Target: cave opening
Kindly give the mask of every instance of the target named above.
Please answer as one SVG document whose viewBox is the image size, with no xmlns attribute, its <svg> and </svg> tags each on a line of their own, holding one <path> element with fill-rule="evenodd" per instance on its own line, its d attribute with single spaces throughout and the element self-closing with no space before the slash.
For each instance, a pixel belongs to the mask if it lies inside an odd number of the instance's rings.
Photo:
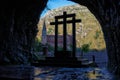
<svg viewBox="0 0 120 80">
<path fill-rule="evenodd" d="M 37 27 L 36 25 L 38 21 L 40 12 L 45 8 L 47 1 L 48 0 L 33 0 L 15 1 L 15 3 L 10 2 L 12 1 L 6 1 L 8 0 L 3 1 L 1 0 L 0 3 L 1 4 L 0 11 L 1 9 L 0 16 L 0 38 L 1 36 L 0 43 L 0 65 L 2 66 L 0 71 L 3 73 L 4 77 L 11 78 L 11 76 L 14 77 L 12 76 L 16 77 L 17 73 L 21 73 L 21 74 L 24 78 L 25 76 L 23 76 L 24 72 L 23 72 L 17 67 L 18 70 L 15 70 L 17 69 L 13 67 L 11 69 L 11 65 L 15 64 L 15 67 L 16 67 L 16 63 L 24 71 L 25 71 L 26 76 L 30 68 L 24 68 L 24 66 L 29 65 L 30 65 L 30 63 L 33 59 L 33 55 L 32 57 L 31 53 L 34 53 L 35 49 L 33 49 L 32 43 L 33 43 L 36 36 L 37 31 Z M 119 10 L 119 5 L 120 1 L 118 0 L 114 1 L 110 0 L 111 1 L 105 0 L 99 0 L 101 1 L 95 0 L 71 0 L 87 7 L 94 15 L 97 19 L 101 26 L 103 33 L 106 45 L 107 50 L 108 64 L 108 69 L 113 73 L 118 75 L 119 77 L 120 69 L 120 64 L 119 66 L 120 58 L 119 59 L 120 55 L 119 56 L 120 49 L 119 44 L 120 46 L 119 39 L 119 33 L 120 35 L 119 28 L 119 20 L 120 22 L 119 15 L 120 17 Z M 92 75 L 90 74 L 89 75 L 88 69 L 85 71 L 82 71 L 86 69 L 70 68 L 65 68 L 59 69 L 59 70 L 55 68 L 51 74 L 48 73 L 47 75 L 48 79 L 54 77 L 54 79 L 59 78 L 63 79 L 67 77 L 65 76 L 68 76 L 75 79 L 81 79 L 81 76 L 86 76 L 86 73 L 89 77 L 90 76 Z M 91 72 L 91 68 L 90 70 L 89 68 L 90 73 L 94 74 L 99 71 L 101 73 L 102 71 L 102 78 L 111 80 L 111 75 L 107 75 L 105 69 L 100 70 L 101 69 L 96 69 L 92 69 L 93 71 Z M 43 66 L 45 67 L 38 70 L 38 68 L 36 71 L 38 75 L 43 72 L 41 72 L 41 71 L 45 72 L 45 73 L 50 71 L 51 73 L 51 68 L 50 68 Z M 51 75 L 53 75 L 57 73 L 61 75 L 62 72 L 63 73 L 68 74 L 61 77 L 57 76 L 56 75 L 51 77 Z M 97 38 L 101 32 L 97 31 L 96 30 L 94 37 L 95 39 L 99 39 Z M 76 76 L 76 73 L 82 74 L 81 72 L 83 72 L 83 74 L 84 75 Z M 94 46 L 96 46 L 95 51 L 97 51 L 96 48 L 99 47 L 99 44 L 95 43 L 98 44 Z M 87 44 L 87 51 L 90 48 L 88 44 L 89 42 Z M 80 26 L 85 26 L 86 25 L 80 24 L 76 24 Z M 42 45 L 41 43 L 37 49 L 42 48 L 40 45 Z M 78 50 L 77 51 L 81 52 L 81 49 L 76 49 Z M 78 45 L 78 48 L 79 48 L 83 45 Z M 48 33 L 51 33 L 51 31 L 48 31 Z M 85 40 L 83 40 L 82 44 L 83 44 Z M 98 74 L 93 76 L 97 76 L 98 78 Z M 79 29 L 75 29 L 78 30 L 77 34 L 79 31 Z M 13 73 L 16 72 L 15 74 L 10 74 Z M 1 78 L 2 74 L 1 76 L 0 74 L 0 80 Z M 107 77 L 103 76 L 105 75 L 109 77 Z M 80 36 L 82 35 L 79 35 L 80 39 L 81 38 Z M 35 39 L 38 40 L 39 43 L 39 39 Z M 10 64 L 10 68 L 8 67 Z M 81 73 L 77 72 L 77 71 L 81 71 L 79 72 Z M 54 1 L 56 1 L 56 0 L 52 0 Z M 83 27 L 79 28 L 81 29 Z M 85 33 L 84 33 L 85 35 L 87 34 Z M 36 44 L 38 44 L 37 41 Z M 92 44 L 91 41 L 90 44 Z M 61 0 L 64 1 L 66 0 Z M 76 41 L 77 43 L 77 38 Z M 83 54 L 86 55 L 88 54 Z M 43 70 L 46 70 L 46 72 L 45 71 Z M 67 73 L 69 72 L 70 74 Z M 75 73 L 70 73 L 73 72 Z M 43 74 L 42 77 L 43 79 Z M 115 80 L 117 79 L 112 79 Z"/>
<path fill-rule="evenodd" d="M 33 52 L 38 53 L 35 55 L 40 56 L 41 59 L 45 59 L 46 56 L 49 57 L 54 57 L 54 45 L 55 27 L 50 25 L 50 22 L 54 21 L 54 18 L 55 16 L 63 14 L 64 11 L 68 11 L 66 12 L 70 14 L 75 12 L 77 19 L 81 19 L 83 21 L 80 23 L 76 23 L 76 48 L 76 57 L 79 59 L 81 56 L 86 58 L 90 60 L 91 62 L 93 59 L 93 57 L 94 55 L 97 62 L 100 67 L 107 67 L 107 65 L 108 59 L 106 46 L 103 33 L 101 27 L 100 23 L 99 22 L 95 17 L 89 10 L 88 8 L 79 4 L 75 3 L 74 4 L 60 7 L 59 8 L 51 9 L 50 9 L 48 5 L 43 12 L 42 17 L 40 17 L 40 19 L 38 23 L 38 32 L 36 38 L 36 40 L 34 48 L 35 51 Z M 45 33 L 46 37 L 47 50 L 47 54 L 48 55 L 44 55 L 43 48 L 43 44 L 45 40 L 44 39 L 42 43 L 42 39 L 43 33 Z M 72 36 L 72 29 L 71 24 L 67 24 L 67 32 L 68 36 Z M 58 33 L 59 35 L 63 35 L 63 25 L 59 25 L 58 29 Z M 62 37 L 59 44 L 58 49 L 61 50 L 63 49 L 63 44 L 61 44 L 63 39 Z M 67 49 L 71 50 L 72 46 L 72 44 L 69 44 L 67 48 Z M 44 25 L 46 27 L 46 31 L 47 32 L 43 32 L 43 29 Z M 48 11 L 45 16 L 45 13 L 46 9 L 48 9 Z M 71 43 L 69 39 L 68 40 L 67 42 Z M 59 20 L 60 21 L 63 19 Z M 44 13 L 44 17 L 43 15 Z M 69 19 L 70 21 L 70 18 Z M 38 55 L 39 54 L 41 55 Z"/>
</svg>

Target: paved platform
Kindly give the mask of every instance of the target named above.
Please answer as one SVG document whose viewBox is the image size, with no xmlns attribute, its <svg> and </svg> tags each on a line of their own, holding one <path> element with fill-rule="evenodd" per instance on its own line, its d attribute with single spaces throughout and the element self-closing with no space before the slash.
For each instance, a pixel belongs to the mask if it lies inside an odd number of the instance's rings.
<svg viewBox="0 0 120 80">
<path fill-rule="evenodd" d="M 89 61 L 85 59 L 80 59 L 78 60 L 77 58 L 67 57 L 48 57 L 44 60 L 40 60 L 36 62 L 33 62 L 32 65 L 35 66 L 48 66 L 61 67 L 97 67 L 97 64 L 91 61 Z"/>
<path fill-rule="evenodd" d="M 36 73 L 34 80 L 120 80 L 120 79 L 115 79 L 115 77 L 105 68 L 74 68 L 60 67 L 39 67 L 35 69 Z"/>
</svg>

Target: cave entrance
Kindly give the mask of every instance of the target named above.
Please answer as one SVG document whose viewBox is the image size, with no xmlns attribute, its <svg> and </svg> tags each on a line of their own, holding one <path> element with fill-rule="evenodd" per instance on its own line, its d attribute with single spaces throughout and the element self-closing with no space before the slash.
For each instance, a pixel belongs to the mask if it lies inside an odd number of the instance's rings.
<svg viewBox="0 0 120 80">
<path fill-rule="evenodd" d="M 43 17 L 41 18 L 39 23 L 38 26 L 39 31 L 37 37 L 40 38 L 41 38 L 40 36 L 42 32 L 43 27 L 42 29 L 42 27 L 45 19 L 46 25 L 47 34 L 51 35 L 53 37 L 55 29 L 54 26 L 50 26 L 50 22 L 51 22 L 55 21 L 53 20 L 54 16 L 62 14 L 62 12 L 67 11 L 69 13 L 76 13 L 77 17 L 78 18 L 82 19 L 82 23 L 77 23 L 76 26 L 76 55 L 74 55 L 78 58 L 82 57 L 81 56 L 86 58 L 90 60 L 94 59 L 91 57 L 94 55 L 96 60 L 99 65 L 104 67 L 105 66 L 106 66 L 107 62 L 107 52 L 105 43 L 103 33 L 101 29 L 101 26 L 98 21 L 92 13 L 84 6 L 82 6 L 78 4 L 74 4 L 74 5 L 62 7 L 61 9 L 59 8 L 57 9 L 49 10 L 45 17 Z M 53 43 L 49 43 L 48 42 L 49 47 L 48 45 L 48 54 L 53 55 L 54 51 Z M 66 27 L 69 29 L 68 34 L 71 35 L 71 29 L 70 27 Z M 58 32 L 59 34 L 63 34 L 60 32 L 63 32 L 59 27 Z M 52 42 L 53 42 L 53 39 L 51 39 L 51 37 L 50 36 L 49 40 L 52 40 Z M 39 48 L 40 50 L 40 47 L 42 52 L 42 47 L 39 46 L 38 50 Z M 67 24 L 67 26 L 72 26 L 71 24 Z M 41 41 L 41 39 L 36 39 L 39 40 Z M 67 10 L 69 9 L 70 11 Z M 41 42 L 40 44 L 42 45 Z M 61 48 L 60 45 L 59 47 Z M 49 8 L 48 6 L 47 8 Z M 60 26 L 62 26 L 61 24 Z M 102 61 L 103 59 L 103 63 Z M 104 63 L 105 65 L 103 65 Z M 100 61 L 102 62 L 99 62 Z"/>
</svg>

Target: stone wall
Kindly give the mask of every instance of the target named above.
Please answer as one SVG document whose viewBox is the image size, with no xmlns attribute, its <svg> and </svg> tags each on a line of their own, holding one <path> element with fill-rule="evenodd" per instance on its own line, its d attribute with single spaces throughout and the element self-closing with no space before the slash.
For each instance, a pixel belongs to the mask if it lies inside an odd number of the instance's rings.
<svg viewBox="0 0 120 80">
<path fill-rule="evenodd" d="M 37 31 L 37 24 L 39 20 L 40 14 L 46 5 L 47 1 L 48 0 L 22 0 L 24 1 L 19 0 L 12 2 L 13 0 L 4 0 L 0 1 L 0 63 L 3 64 L 27 64 L 30 59 L 29 59 L 32 47 L 32 43 L 34 42 L 34 39 L 36 35 Z"/>
<path fill-rule="evenodd" d="M 120 70 L 119 67 L 120 69 L 119 61 L 120 63 L 120 46 L 119 48 L 120 42 L 119 36 L 120 32 L 120 9 L 119 11 L 120 7 L 120 2 L 119 0 L 113 1 L 115 0 L 85 0 L 87 1 L 81 0 L 71 0 L 74 1 L 82 5 L 87 6 L 89 10 L 93 13 L 100 23 L 101 24 L 104 35 L 105 40 L 106 42 L 108 57 L 108 67 L 111 71 L 112 72 L 116 73 L 120 73 L 120 71 L 116 71 L 119 70 Z"/>
<path fill-rule="evenodd" d="M 44 8 L 47 2 L 47 0 L 22 0 L 24 1 L 18 0 L 14 1 L 14 4 L 12 1 L 14 0 L 1 0 L 0 3 L 0 63 L 10 63 L 17 64 L 18 62 L 21 64 L 25 64 L 29 59 L 30 53 L 32 46 L 32 41 L 33 43 L 37 32 L 37 27 L 36 25 L 39 19 L 39 15 Z M 107 47 L 108 57 L 109 57 L 108 60 L 109 61 L 108 65 L 111 70 L 116 73 L 120 73 L 119 69 L 120 67 L 119 63 L 120 61 L 120 41 L 119 37 L 120 33 L 120 0 L 72 0 L 82 5 L 87 6 L 90 11 L 94 14 L 100 23 L 101 24 L 105 39 Z M 23 57 L 21 56 L 26 55 Z"/>
<path fill-rule="evenodd" d="M 9 79 L 10 80 L 34 80 L 34 67 L 30 66 L 24 66 L 20 65 L 22 66 L 18 65 L 14 65 L 16 66 L 0 66 L 0 79 L 2 80 L 6 80 L 6 78 L 9 78 L 7 80 Z"/>
<path fill-rule="evenodd" d="M 47 35 L 47 44 L 48 44 L 53 47 L 55 46 L 55 42 L 54 44 L 55 40 L 55 35 Z M 63 36 L 62 35 L 58 35 L 58 47 L 62 47 L 63 49 Z M 67 46 L 69 49 L 72 44 L 72 35 L 67 35 Z"/>
</svg>

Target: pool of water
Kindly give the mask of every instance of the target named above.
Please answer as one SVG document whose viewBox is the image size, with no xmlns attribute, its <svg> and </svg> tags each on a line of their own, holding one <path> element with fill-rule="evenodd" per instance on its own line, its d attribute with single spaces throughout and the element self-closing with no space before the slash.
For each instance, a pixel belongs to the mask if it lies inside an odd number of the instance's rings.
<svg viewBox="0 0 120 80">
<path fill-rule="evenodd" d="M 110 73 L 109 72 L 106 68 L 73 68 L 59 67 L 36 67 L 35 69 L 35 73 L 34 77 L 35 76 L 34 80 L 116 80 L 112 74 Z"/>
</svg>

